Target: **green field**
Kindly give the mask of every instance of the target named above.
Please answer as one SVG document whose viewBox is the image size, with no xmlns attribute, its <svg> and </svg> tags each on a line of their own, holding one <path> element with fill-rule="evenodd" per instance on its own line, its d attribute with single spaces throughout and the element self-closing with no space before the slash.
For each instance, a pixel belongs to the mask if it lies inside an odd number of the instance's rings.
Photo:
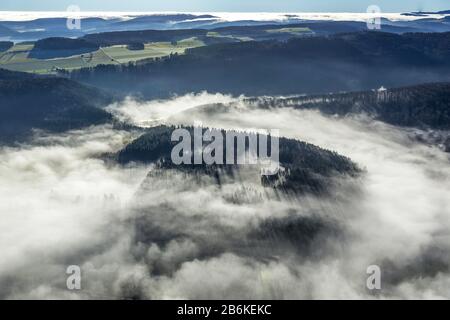
<svg viewBox="0 0 450 320">
<path fill-rule="evenodd" d="M 33 48 L 33 44 L 17 44 L 6 52 L 0 53 L 0 68 L 3 68 L 15 71 L 19 71 L 43 74 L 53 73 L 58 69 L 64 69 L 68 70 L 77 69 L 85 67 L 93 67 L 100 64 L 119 64 L 133 62 L 145 59 L 163 57 L 174 53 L 183 54 L 186 49 L 196 47 L 203 46 L 204 43 L 195 38 L 188 38 L 176 43 L 164 42 L 146 43 L 144 50 L 128 50 L 125 45 L 106 47 L 101 48 L 94 52 L 64 58 L 46 59 L 37 59 L 29 58 L 29 53 Z"/>
<path fill-rule="evenodd" d="M 193 38 L 185 39 L 186 40 L 178 41 L 175 45 L 168 42 L 164 42 L 145 44 L 144 50 L 128 50 L 126 45 L 120 45 L 102 48 L 105 54 L 112 58 L 115 62 L 120 63 L 127 63 L 150 58 L 154 58 L 167 56 L 174 53 L 183 54 L 186 49 L 196 47 L 202 46 L 205 44 L 203 42 Z"/>
<path fill-rule="evenodd" d="M 239 37 L 231 35 L 223 35 L 218 32 L 212 31 L 211 31 L 207 33 L 207 37 L 216 38 L 227 38 L 242 41 L 252 41 L 253 39 L 249 37 Z"/>
<path fill-rule="evenodd" d="M 312 31 L 310 28 L 304 27 L 294 27 L 290 28 L 286 28 L 274 29 L 266 30 L 266 32 L 271 33 L 287 33 L 296 35 L 300 35 L 306 33 L 312 33 Z"/>
</svg>

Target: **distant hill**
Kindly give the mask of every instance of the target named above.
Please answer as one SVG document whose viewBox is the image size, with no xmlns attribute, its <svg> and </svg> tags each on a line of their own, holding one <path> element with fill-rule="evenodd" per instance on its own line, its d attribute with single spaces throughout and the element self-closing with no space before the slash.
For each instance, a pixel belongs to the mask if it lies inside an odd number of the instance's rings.
<svg viewBox="0 0 450 320">
<path fill-rule="evenodd" d="M 33 128 L 57 132 L 110 122 L 113 118 L 109 113 L 99 108 L 111 102 L 111 97 L 94 88 L 81 85 L 73 81 L 61 78 L 42 78 L 7 72 L 0 70 L 0 143 L 9 143 L 27 138 Z"/>
<path fill-rule="evenodd" d="M 415 12 L 410 13 L 412 14 L 422 15 L 437 14 L 450 14 L 450 10 L 442 10 L 444 11 L 430 12 L 426 12 L 428 11 L 422 12 L 423 11 Z"/>
<path fill-rule="evenodd" d="M 283 169 L 277 175 L 260 177 L 262 185 L 289 193 L 302 193 L 306 192 L 317 193 L 325 193 L 332 184 L 331 177 L 335 175 L 348 176 L 357 176 L 361 170 L 348 158 L 331 151 L 325 150 L 311 144 L 291 139 L 280 138 L 279 145 L 280 149 L 280 164 Z M 205 174 L 214 177 L 219 185 L 223 178 L 233 178 L 242 167 L 238 165 L 208 165 L 204 164 L 196 165 L 174 165 L 170 157 L 172 149 L 176 143 L 171 141 L 171 135 L 175 127 L 159 126 L 148 129 L 146 133 L 128 145 L 116 155 L 119 163 L 124 164 L 132 162 L 155 163 L 160 170 L 177 170 L 190 174 Z M 182 127 L 190 131 L 193 136 L 193 127 Z M 226 154 L 226 144 L 224 143 L 224 154 Z M 259 170 L 254 171 L 259 177 Z M 221 134 L 226 134 L 223 129 Z M 250 165 L 241 165 L 245 167 Z"/>
<path fill-rule="evenodd" d="M 186 38 L 197 37 L 206 42 L 213 39 L 207 36 L 210 33 L 218 34 L 223 40 L 235 38 L 235 42 L 240 42 L 238 38 L 248 38 L 256 41 L 271 40 L 286 40 L 293 37 L 305 35 L 315 35 L 322 36 L 343 33 L 360 32 L 368 30 L 366 22 L 342 21 L 313 21 L 289 23 L 277 23 L 272 21 L 264 22 L 249 21 L 225 22 L 216 22 L 200 26 L 197 28 L 187 26 L 183 29 L 178 28 L 165 30 L 155 29 L 148 25 L 146 21 L 157 21 L 161 18 L 157 16 L 149 16 L 147 17 L 139 17 L 134 19 L 116 23 L 116 25 L 136 25 L 137 21 L 142 21 L 142 30 L 127 30 L 92 33 L 85 35 L 82 39 L 92 42 L 102 46 L 111 45 L 128 44 L 131 42 L 143 42 L 178 41 Z M 398 23 L 383 19 L 383 32 L 396 33 L 435 31 L 450 31 L 450 27 L 438 20 L 425 23 L 415 22 L 408 22 Z M 308 30 L 308 32 L 296 32 L 296 30 Z M 282 30 L 279 32 L 272 32 L 276 30 Z"/>
<path fill-rule="evenodd" d="M 29 40 L 34 41 L 45 38 L 52 37 L 78 37 L 84 34 L 83 30 L 67 28 L 67 18 L 60 18 L 42 18 L 26 21 L 2 21 L 1 24 L 6 27 L 15 32 L 14 39 L 21 40 Z M 89 18 L 87 19 L 83 19 L 83 28 L 91 28 L 102 24 L 105 20 L 98 18 Z"/>
<path fill-rule="evenodd" d="M 17 32 L 10 29 L 0 24 L 0 37 L 10 37 L 14 36 L 18 34 Z"/>
<path fill-rule="evenodd" d="M 70 29 L 66 27 L 67 19 L 63 18 L 42 18 L 29 21 L 2 21 L 1 26 L 8 28 L 0 32 L 0 36 L 13 36 L 15 40 L 37 40 L 50 37 L 81 37 L 87 34 L 103 33 L 124 31 L 126 32 L 144 30 L 166 30 L 199 29 L 211 30 L 223 27 L 250 27 L 246 31 L 253 32 L 251 28 L 264 25 L 275 25 L 289 27 L 294 24 L 300 24 L 311 29 L 316 35 L 329 35 L 344 32 L 353 32 L 367 30 L 366 22 L 352 21 L 350 16 L 347 21 L 333 21 L 331 16 L 329 20 L 304 20 L 296 14 L 284 15 L 284 19 L 259 20 L 258 15 L 242 20 L 228 20 L 222 17 L 206 14 L 194 14 L 174 13 L 172 14 L 155 14 L 133 17 L 125 19 L 117 17 L 108 19 L 93 17 L 81 19 L 81 29 Z M 424 17 L 427 21 L 392 21 L 382 18 L 382 31 L 395 33 L 416 32 L 443 32 L 450 31 L 450 26 L 443 21 L 435 18 L 429 13 L 405 13 L 404 16 L 413 16 Z M 449 11 L 444 11 L 437 14 L 445 14 Z"/>
<path fill-rule="evenodd" d="M 148 27 L 149 24 L 164 24 L 173 23 L 191 20 L 198 19 L 218 19 L 215 16 L 207 14 L 198 15 L 178 13 L 179 14 L 156 14 L 145 16 L 140 16 L 135 18 L 117 22 L 116 21 L 115 25 L 120 25 L 133 26 L 142 24 Z"/>
</svg>

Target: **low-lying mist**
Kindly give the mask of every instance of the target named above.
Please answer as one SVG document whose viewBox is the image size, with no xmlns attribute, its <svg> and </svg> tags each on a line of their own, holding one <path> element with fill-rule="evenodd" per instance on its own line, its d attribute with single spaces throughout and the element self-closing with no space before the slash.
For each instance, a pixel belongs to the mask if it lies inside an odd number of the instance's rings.
<svg viewBox="0 0 450 320">
<path fill-rule="evenodd" d="M 204 93 L 157 101 L 138 102 L 131 99 L 108 107 L 119 119 L 145 126 L 161 123 L 190 125 L 201 123 L 206 127 L 233 129 L 279 129 L 282 136 L 306 141 L 349 157 L 366 171 L 357 179 L 341 182 L 331 197 L 307 195 L 295 197 L 277 196 L 261 186 L 257 179 L 241 178 L 220 187 L 206 178 L 201 184 L 177 171 L 159 173 L 152 166 L 136 165 L 123 167 L 105 159 L 104 154 L 118 151 L 137 134 L 100 126 L 58 135 L 37 134 L 30 144 L 0 149 L 0 247 L 3 257 L 0 261 L 0 298 L 60 298 L 81 299 L 125 298 L 156 299 L 180 298 L 193 299 L 275 299 L 450 298 L 450 169 L 448 155 L 437 148 L 415 142 L 409 138 L 407 130 L 387 125 L 364 116 L 341 118 L 325 116 L 318 112 L 289 109 L 261 109 L 246 105 L 245 99 Z M 79 264 L 82 272 L 82 290 L 70 292 L 66 287 L 66 267 Z M 366 289 L 367 269 L 371 264 L 380 266 L 382 273 L 382 289 L 375 292 Z"/>
</svg>

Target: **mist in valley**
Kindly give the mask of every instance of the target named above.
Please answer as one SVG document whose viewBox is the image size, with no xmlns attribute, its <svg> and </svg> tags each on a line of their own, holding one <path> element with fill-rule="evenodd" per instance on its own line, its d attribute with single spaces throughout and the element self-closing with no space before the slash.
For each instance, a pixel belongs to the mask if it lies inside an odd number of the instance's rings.
<svg viewBox="0 0 450 320">
<path fill-rule="evenodd" d="M 443 298 L 450 298 L 450 175 L 449 156 L 437 147 L 424 144 L 411 139 L 409 130 L 376 121 L 365 115 L 342 117 L 327 116 L 313 110 L 259 108 L 242 97 L 203 93 L 145 102 L 128 99 L 107 107 L 118 119 L 143 127 L 161 124 L 192 125 L 200 123 L 205 127 L 229 129 L 279 129 L 281 136 L 305 141 L 349 157 L 364 170 L 359 178 L 336 177 L 336 186 L 331 195 L 281 195 L 262 187 L 259 180 L 243 172 L 238 179 L 219 186 L 206 177 L 200 182 L 175 170 L 160 173 L 151 165 L 133 164 L 122 167 L 107 157 L 140 135 L 138 131 L 127 132 L 106 125 L 60 134 L 36 133 L 32 141 L 15 147 L 3 147 L 0 151 L 0 249 L 4 257 L 0 261 L 0 298 L 136 299 L 216 299 Z M 82 290 L 70 292 L 66 287 L 66 267 L 79 264 L 82 271 Z M 382 289 L 374 292 L 366 288 L 367 268 L 372 265 L 380 266 L 382 273 Z"/>
</svg>

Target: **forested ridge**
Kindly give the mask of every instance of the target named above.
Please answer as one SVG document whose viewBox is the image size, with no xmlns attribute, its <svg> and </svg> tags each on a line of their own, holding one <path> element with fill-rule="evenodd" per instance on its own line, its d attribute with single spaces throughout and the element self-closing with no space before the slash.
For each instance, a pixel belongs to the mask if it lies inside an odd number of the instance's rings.
<svg viewBox="0 0 450 320">
<path fill-rule="evenodd" d="M 319 193 L 326 192 L 332 183 L 331 178 L 336 175 L 345 176 L 357 176 L 361 171 L 356 164 L 348 158 L 333 151 L 326 150 L 311 144 L 292 139 L 280 138 L 279 143 L 279 159 L 282 169 L 275 176 L 261 176 L 261 184 L 288 192 L 300 193 L 307 192 Z M 250 165 L 241 165 L 219 164 L 208 165 L 204 163 L 200 164 L 187 164 L 175 165 L 171 159 L 171 151 L 178 142 L 171 142 L 171 136 L 173 131 L 178 128 L 183 128 L 187 130 L 193 135 L 194 127 L 159 126 L 147 130 L 147 132 L 129 144 L 116 155 L 117 161 L 124 165 L 132 162 L 143 163 L 153 163 L 162 169 L 173 169 L 188 173 L 207 174 L 215 177 L 220 184 L 221 175 L 233 176 L 243 166 L 252 166 Z M 245 133 L 221 130 L 222 134 L 230 133 L 246 135 Z M 224 157 L 226 153 L 226 145 L 224 141 L 223 149 Z M 248 148 L 248 140 L 245 148 Z M 234 144 L 235 152 L 237 147 Z"/>
<path fill-rule="evenodd" d="M 148 98 L 162 97 L 206 90 L 212 92 L 253 95 L 280 95 L 304 93 L 309 94 L 373 89 L 382 86 L 390 87 L 410 85 L 429 82 L 450 81 L 450 33 L 422 34 L 407 34 L 399 35 L 380 32 L 362 32 L 323 37 L 295 38 L 285 42 L 269 41 L 220 44 L 191 49 L 184 55 L 172 55 L 166 58 L 143 61 L 135 64 L 123 65 L 105 65 L 77 70 L 64 75 L 80 81 L 119 91 L 143 95 Z"/>
<path fill-rule="evenodd" d="M 112 115 L 100 108 L 113 101 L 109 95 L 95 88 L 85 86 L 64 78 L 46 77 L 40 77 L 19 73 L 5 72 L 0 70 L 1 75 L 0 82 L 0 144 L 27 138 L 33 128 L 57 132 L 110 122 L 113 120 Z"/>
<path fill-rule="evenodd" d="M 262 107 L 292 107 L 302 109 L 317 109 L 326 114 L 343 116 L 349 114 L 365 113 L 370 115 L 379 120 L 395 125 L 413 127 L 441 129 L 447 130 L 450 129 L 450 83 L 433 83 L 401 88 L 382 89 L 360 92 L 353 92 L 338 94 L 315 95 L 285 98 L 258 98 L 248 99 L 247 102 Z"/>
</svg>

